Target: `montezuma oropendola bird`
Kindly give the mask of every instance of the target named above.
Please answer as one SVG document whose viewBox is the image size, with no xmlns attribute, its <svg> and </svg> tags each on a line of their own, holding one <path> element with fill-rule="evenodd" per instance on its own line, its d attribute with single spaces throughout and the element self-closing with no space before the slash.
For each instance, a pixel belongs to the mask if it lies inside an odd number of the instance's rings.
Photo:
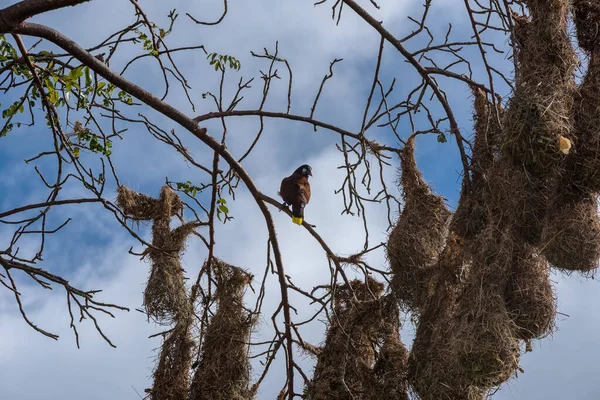
<svg viewBox="0 0 600 400">
<path fill-rule="evenodd" d="M 292 205 L 292 222 L 301 225 L 303 221 L 305 207 L 309 202 L 311 195 L 310 185 L 308 181 L 308 176 L 312 176 L 312 168 L 308 165 L 305 164 L 296 169 L 293 174 L 287 177 L 282 180 L 279 193 L 284 201 L 284 206 Z"/>
</svg>

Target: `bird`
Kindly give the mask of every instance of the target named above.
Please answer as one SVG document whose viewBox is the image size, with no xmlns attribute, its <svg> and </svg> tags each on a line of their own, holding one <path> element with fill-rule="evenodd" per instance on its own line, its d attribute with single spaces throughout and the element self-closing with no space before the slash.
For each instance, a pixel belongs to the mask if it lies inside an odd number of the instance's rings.
<svg viewBox="0 0 600 400">
<path fill-rule="evenodd" d="M 305 164 L 297 168 L 293 174 L 283 179 L 281 183 L 279 194 L 284 201 L 284 207 L 292 206 L 292 222 L 299 225 L 302 225 L 304 216 L 304 208 L 309 203 L 311 195 L 310 185 L 308 180 L 308 176 L 312 176 L 312 169 L 309 165 Z"/>
</svg>

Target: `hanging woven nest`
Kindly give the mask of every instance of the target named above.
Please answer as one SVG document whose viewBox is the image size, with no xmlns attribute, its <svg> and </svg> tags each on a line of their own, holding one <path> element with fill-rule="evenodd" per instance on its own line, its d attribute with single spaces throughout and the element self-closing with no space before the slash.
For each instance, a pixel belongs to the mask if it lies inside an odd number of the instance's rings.
<svg viewBox="0 0 600 400">
<path fill-rule="evenodd" d="M 460 361 L 460 369 L 469 383 L 483 391 L 487 391 L 509 379 L 518 367 L 520 350 L 518 341 L 515 335 L 516 328 L 506 308 L 504 296 L 510 272 L 514 247 L 514 237 L 492 227 L 482 234 L 479 250 L 473 261 L 473 267 L 460 298 L 455 316 L 450 325 L 453 339 L 452 344 Z"/>
<path fill-rule="evenodd" d="M 451 332 L 450 328 L 457 306 L 458 297 L 462 289 L 460 278 L 467 268 L 463 241 L 452 231 L 441 255 L 436 269 L 438 273 L 432 276 L 428 282 L 427 299 L 423 311 L 420 315 L 415 338 L 409 356 L 408 380 L 421 400 L 456 399 L 483 400 L 484 396 L 483 391 L 473 387 L 462 370 L 455 345 L 456 337 Z"/>
<path fill-rule="evenodd" d="M 511 318 L 517 328 L 517 334 L 518 338 L 526 340 L 543 337 L 552 331 L 556 314 L 556 301 L 550 280 L 548 263 L 543 255 L 541 255 L 538 249 L 525 243 L 517 244 L 512 257 L 512 262 L 505 294 L 506 307 Z"/>
<path fill-rule="evenodd" d="M 172 330 L 167 335 L 162 347 L 158 364 L 153 374 L 154 380 L 149 399 L 156 400 L 187 400 L 190 381 L 189 377 L 192 355 L 192 350 L 195 344 L 191 336 L 191 328 L 193 317 L 190 306 L 189 311 L 186 315 L 179 315 L 180 319 Z"/>
<path fill-rule="evenodd" d="M 306 389 L 307 399 L 314 400 L 341 399 L 345 400 L 356 399 L 376 400 L 383 386 L 405 398 L 407 386 L 402 369 L 402 345 L 399 339 L 399 315 L 397 303 L 394 298 L 389 296 L 381 297 L 383 285 L 369 277 L 367 282 L 356 280 L 350 282 L 350 286 L 342 285 L 337 287 L 334 308 L 336 318 L 328 326 L 325 343 L 318 355 L 313 377 Z M 383 341 L 383 349 L 376 351 Z"/>
<path fill-rule="evenodd" d="M 187 239 L 198 225 L 196 222 L 185 223 L 172 230 L 170 226 L 172 217 L 181 212 L 183 205 L 179 196 L 166 185 L 161 188 L 160 197 L 156 199 L 133 191 L 123 186 L 118 187 L 117 203 L 128 217 L 139 220 L 152 220 L 152 247 L 146 250 L 144 254 L 149 254 L 151 262 L 151 271 L 144 293 L 144 305 L 147 316 L 159 323 L 170 324 L 176 320 L 179 313 L 186 313 L 189 301 L 185 286 L 184 273 L 180 260 Z"/>
<path fill-rule="evenodd" d="M 538 0 L 528 0 L 527 4 L 533 17 L 531 21 L 522 17 L 515 18 L 515 36 L 519 65 L 514 96 L 510 101 L 504 121 L 504 133 L 502 143 L 505 155 L 518 167 L 537 177 L 554 175 L 563 168 L 565 154 L 561 150 L 561 142 L 574 140 L 572 120 L 573 93 L 575 85 L 573 76 L 578 60 L 567 33 L 569 0 L 542 1 Z"/>
<path fill-rule="evenodd" d="M 401 183 L 404 194 L 404 208 L 389 236 L 387 246 L 387 255 L 393 275 L 391 286 L 394 294 L 400 302 L 403 308 L 415 311 L 419 309 L 423 301 L 422 295 L 426 275 L 435 264 L 443 248 L 448 231 L 448 225 L 451 214 L 444 203 L 443 198 L 434 194 L 424 180 L 416 164 L 414 153 L 414 136 L 406 144 L 401 154 Z"/>
<path fill-rule="evenodd" d="M 503 116 L 503 110 L 498 103 L 495 107 L 488 99 L 484 91 L 476 87 L 472 87 L 474 98 L 474 143 L 470 162 L 471 178 L 470 182 L 464 179 L 457 208 L 453 216 L 450 229 L 465 239 L 469 240 L 475 238 L 487 225 L 489 218 L 485 195 L 487 184 L 487 179 L 498 152 L 498 142 L 501 136 L 501 130 L 500 121 Z"/>
<path fill-rule="evenodd" d="M 567 271 L 589 272 L 597 268 L 600 257 L 600 221 L 598 213 L 597 195 L 587 195 L 575 192 L 576 193 L 565 193 L 556 199 L 549 212 L 542 236 L 542 249 L 543 253 L 553 267 Z"/>
<path fill-rule="evenodd" d="M 600 53 L 592 53 L 589 60 L 587 73 L 578 89 L 574 109 L 574 124 L 577 137 L 574 150 L 569 156 L 567 180 L 580 190 L 591 194 L 600 192 L 600 132 L 598 128 L 600 124 L 600 81 Z"/>
<path fill-rule="evenodd" d="M 152 220 L 163 209 L 157 200 L 151 197 L 134 191 L 122 185 L 117 188 L 117 205 L 120 207 L 124 214 L 131 218 L 139 220 Z M 171 216 L 178 214 L 183 210 L 183 204 L 178 196 L 166 186 L 161 189 L 164 193 L 171 192 L 169 195 L 163 195 L 163 198 L 169 201 L 170 209 L 168 214 Z"/>
<path fill-rule="evenodd" d="M 228 264 L 218 259 L 214 258 L 211 264 L 216 281 L 215 298 L 218 306 L 215 313 L 209 322 L 200 351 L 198 366 L 195 372 L 191 386 L 189 400 L 250 400 L 255 396 L 249 387 L 250 373 L 250 365 L 247 355 L 248 344 L 251 332 L 256 320 L 255 316 L 244 308 L 243 297 L 245 290 L 252 279 L 252 275 L 240 268 Z"/>
</svg>

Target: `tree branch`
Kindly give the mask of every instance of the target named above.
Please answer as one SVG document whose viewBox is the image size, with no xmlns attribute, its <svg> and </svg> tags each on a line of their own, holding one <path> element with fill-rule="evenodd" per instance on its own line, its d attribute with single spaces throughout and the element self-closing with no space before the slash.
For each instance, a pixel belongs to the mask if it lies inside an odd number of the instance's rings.
<svg viewBox="0 0 600 400">
<path fill-rule="evenodd" d="M 291 120 L 304 122 L 337 132 L 345 136 L 351 137 L 357 140 L 361 140 L 360 134 L 358 135 L 330 124 L 315 120 L 309 117 L 305 117 L 297 115 L 280 112 L 273 112 L 258 110 L 231 110 L 233 111 L 215 112 L 211 112 L 194 118 L 194 121 L 199 122 L 205 121 L 211 119 L 226 117 L 243 116 L 256 116 L 276 118 L 281 118 Z"/>
<path fill-rule="evenodd" d="M 25 205 L 27 206 L 18 207 L 8 211 L 0 213 L 0 218 L 4 218 L 8 216 L 33 209 L 49 207 L 57 205 L 74 204 L 88 203 L 99 202 L 103 202 L 103 199 L 97 198 L 85 198 L 81 199 L 76 199 L 56 200 L 49 202 L 31 204 Z"/>
<path fill-rule="evenodd" d="M 0 33 L 7 33 L 27 19 L 39 14 L 69 6 L 75 6 L 90 0 L 24 0 L 20 2 L 0 10 Z"/>
<path fill-rule="evenodd" d="M 362 18 L 368 23 L 397 49 L 417 71 L 432 89 L 435 95 L 442 106 L 448 118 L 451 133 L 455 135 L 457 144 L 464 170 L 467 185 L 470 185 L 469 165 L 468 158 L 465 151 L 463 143 L 463 138 L 452 110 L 447 100 L 437 84 L 422 65 L 412 56 L 410 52 L 405 49 L 401 41 L 396 38 L 379 22 L 353 0 L 343 0 L 343 2 L 349 6 Z"/>
</svg>

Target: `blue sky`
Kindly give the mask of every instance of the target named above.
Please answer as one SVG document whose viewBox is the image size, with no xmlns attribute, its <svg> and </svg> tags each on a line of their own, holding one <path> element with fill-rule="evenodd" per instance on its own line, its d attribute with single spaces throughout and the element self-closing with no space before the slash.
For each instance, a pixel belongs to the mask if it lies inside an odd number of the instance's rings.
<svg viewBox="0 0 600 400">
<path fill-rule="evenodd" d="M 61 336 L 57 343 L 34 332 L 23 321 L 9 291 L 0 291 L 0 399 L 136 399 L 149 386 L 159 340 L 146 338 L 160 330 L 138 313 L 149 265 L 126 253 L 130 247 L 141 248 L 100 206 L 56 207 L 50 221 L 55 224 L 70 216 L 74 219 L 65 229 L 48 240 L 44 261 L 40 266 L 66 277 L 73 284 L 86 289 L 104 289 L 99 298 L 132 308 L 130 313 L 117 313 L 116 319 L 101 317 L 104 330 L 118 347 L 112 350 L 87 323 L 80 325 L 81 350 L 76 348 L 62 291 L 49 292 L 20 279 L 26 309 L 37 324 Z M 257 78 L 240 109 L 256 109 L 262 85 L 258 71 L 268 68 L 267 62 L 251 58 L 250 51 L 261 53 L 264 46 L 273 51 L 277 40 L 281 57 L 287 58 L 293 69 L 292 113 L 307 116 L 321 80 L 334 57 L 345 59 L 334 67 L 335 75 L 326 85 L 314 117 L 352 131 L 358 131 L 371 82 L 380 38 L 347 7 L 339 27 L 331 19 L 330 5 L 315 7 L 309 2 L 264 1 L 257 4 L 229 4 L 229 12 L 222 24 L 214 27 L 197 26 L 185 19 L 185 11 L 209 20 L 219 17 L 220 1 L 177 1 L 164 5 L 142 2 L 150 18 L 164 25 L 168 11 L 176 7 L 180 15 L 174 32 L 166 38 L 171 47 L 204 44 L 209 52 L 235 55 L 242 63 L 242 71 L 231 74 L 224 88 L 230 97 L 240 76 Z M 600 393 L 595 367 L 600 348 L 595 332 L 600 328 L 600 318 L 593 308 L 599 301 L 597 281 L 553 274 L 559 305 L 558 330 L 552 337 L 534 342 L 534 352 L 522 356 L 523 374 L 503 386 L 494 399 L 596 399 Z M 339 135 L 294 122 L 267 120 L 262 140 L 244 165 L 262 191 L 275 198 L 280 180 L 304 162 L 313 166 L 313 197 L 305 213 L 335 253 L 346 255 L 361 250 L 364 239 L 361 218 L 340 215 L 343 200 L 332 192 L 340 186 L 344 174 L 337 168 L 343 161 L 335 147 Z M 114 144 L 113 159 L 124 184 L 155 197 L 167 177 L 173 181 L 202 181 L 207 175 L 185 163 L 175 151 L 151 138 L 141 126 L 134 126 Z M 0 139 L 0 211 L 43 199 L 47 195 L 31 166 L 21 162 L 47 146 L 50 133 L 41 125 L 16 131 Z M 235 201 L 227 200 L 235 220 L 217 228 L 217 254 L 226 261 L 260 275 L 266 263 L 266 231 L 260 212 L 246 190 L 240 186 Z M 129 1 L 104 0 L 58 11 L 33 19 L 56 28 L 85 46 L 92 46 L 108 34 L 134 21 Z M 272 208 L 287 273 L 299 287 L 307 288 L 330 281 L 324 252 L 306 231 L 290 223 L 288 217 Z M 427 181 L 454 206 L 460 186 L 460 163 L 453 137 L 443 145 L 432 136 L 417 141 L 417 161 Z M 212 102 L 202 99 L 202 93 L 218 91 L 218 76 L 209 66 L 202 52 L 173 55 L 193 88 L 190 93 L 197 107 L 194 113 L 180 89 L 173 85 L 167 101 L 192 117 L 214 110 Z M 405 15 L 419 15 L 421 0 L 380 1 L 381 11 L 374 10 L 367 1 L 361 2 L 397 36 L 406 35 L 414 26 Z M 455 39 L 468 40 L 471 33 L 466 13 L 452 1 L 435 1 L 428 22 L 440 40 L 451 22 Z M 382 67 L 382 84 L 387 87 L 396 76 L 397 101 L 414 85 L 416 75 L 388 45 Z M 471 95 L 465 84 L 440 78 L 464 135 L 471 136 Z M 240 156 L 253 139 L 259 125 L 256 118 L 235 118 L 228 120 L 229 150 Z M 143 60 L 126 71 L 125 77 L 155 93 L 163 93 L 157 67 Z M 276 278 L 269 275 L 264 315 L 252 337 L 256 340 L 272 336 L 269 317 L 280 299 Z M 165 129 L 174 128 L 196 158 L 208 163 L 210 152 L 167 119 L 147 109 L 138 110 Z M 383 205 L 367 205 L 371 245 L 386 239 L 387 217 Z M 286 111 L 287 71 L 279 65 L 280 80 L 274 82 L 265 110 Z M 182 263 L 190 277 L 194 277 L 206 256 L 200 241 L 191 239 Z M 283 370 L 275 367 L 261 388 L 259 399 L 274 399 L 280 388 Z M 305 339 L 319 345 L 323 340 L 324 325 L 318 322 L 302 330 Z M 113 60 L 112 67 L 120 72 L 124 62 L 142 49 L 130 46 Z M 473 62 L 474 78 L 486 82 L 476 49 L 465 50 Z M 292 296 L 301 317 L 309 314 L 313 307 L 297 296 Z M 384 267 L 384 253 L 375 252 L 366 258 L 373 266 Z M 395 144 L 389 131 L 373 131 L 371 138 Z M 385 179 L 392 189 L 397 174 L 394 167 L 385 170 Z M 212 120 L 205 125 L 213 135 L 220 136 L 220 122 Z M 403 341 L 410 346 L 413 328 L 407 323 L 403 330 Z M 21 244 L 22 252 L 33 251 L 36 244 L 32 237 Z M 0 241 L 6 244 L 12 231 L 0 225 Z M 309 371 L 314 360 L 299 355 L 300 363 Z M 81 190 L 74 186 L 65 189 L 64 197 L 76 196 Z M 493 56 L 507 72 L 512 63 L 499 56 Z M 52 168 L 51 161 L 37 164 L 44 171 Z M 149 239 L 148 226 L 142 226 L 141 235 Z M 415 49 L 424 42 L 419 39 L 407 47 Z M 408 125 L 403 125 L 402 136 L 409 136 Z M 496 81 L 503 94 L 509 93 Z M 500 46 L 505 39 L 495 37 Z M 281 356 L 275 364 L 284 365 Z"/>
</svg>

